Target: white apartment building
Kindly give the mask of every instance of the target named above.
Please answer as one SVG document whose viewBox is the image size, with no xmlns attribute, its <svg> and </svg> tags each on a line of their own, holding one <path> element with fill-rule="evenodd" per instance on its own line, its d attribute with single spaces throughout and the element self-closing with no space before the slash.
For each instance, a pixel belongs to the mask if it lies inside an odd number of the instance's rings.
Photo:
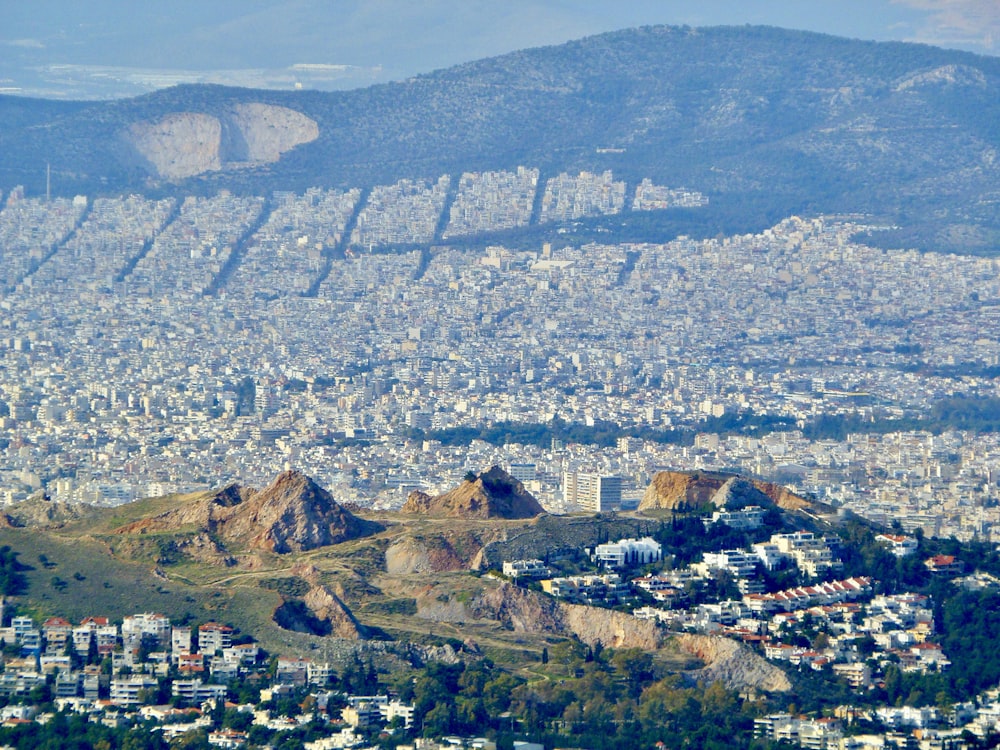
<svg viewBox="0 0 1000 750">
<path fill-rule="evenodd" d="M 563 495 L 565 504 L 569 507 L 578 507 L 583 510 L 596 513 L 620 509 L 622 500 L 622 478 L 618 476 L 603 475 L 580 472 L 565 472 L 563 476 Z"/>
<path fill-rule="evenodd" d="M 662 546 L 649 536 L 641 539 L 628 538 L 613 542 L 598 545 L 591 556 L 593 560 L 597 565 L 606 567 L 619 568 L 630 566 L 640 566 L 660 561 L 662 557 Z"/>
</svg>

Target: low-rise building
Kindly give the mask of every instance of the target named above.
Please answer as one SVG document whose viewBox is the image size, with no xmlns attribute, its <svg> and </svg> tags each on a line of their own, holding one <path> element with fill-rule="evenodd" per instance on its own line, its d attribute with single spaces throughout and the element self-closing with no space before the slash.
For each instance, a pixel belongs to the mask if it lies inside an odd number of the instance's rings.
<svg viewBox="0 0 1000 750">
<path fill-rule="evenodd" d="M 766 512 L 761 506 L 748 506 L 736 511 L 715 511 L 710 518 L 702 519 L 707 530 L 716 524 L 722 524 L 734 529 L 747 531 L 757 529 L 762 526 Z"/>
<path fill-rule="evenodd" d="M 917 551 L 918 545 L 917 540 L 909 536 L 894 534 L 880 534 L 875 537 L 875 540 L 887 547 L 896 557 L 905 557 Z"/>
<path fill-rule="evenodd" d="M 549 577 L 552 573 L 547 566 L 545 566 L 542 560 L 534 559 L 523 560 L 504 561 L 502 565 L 502 573 L 507 576 L 516 580 L 519 578 L 540 579 Z"/>
<path fill-rule="evenodd" d="M 596 564 L 603 567 L 620 568 L 645 565 L 657 562 L 662 559 L 662 545 L 650 537 L 639 539 L 626 538 L 613 542 L 598 545 L 594 550 L 591 557 Z"/>
<path fill-rule="evenodd" d="M 122 706 L 136 706 L 142 702 L 141 698 L 144 691 L 155 690 L 158 686 L 157 681 L 145 675 L 132 675 L 125 677 L 117 677 L 111 680 L 110 689 L 110 702 Z"/>
<path fill-rule="evenodd" d="M 227 692 L 227 687 L 223 685 L 203 683 L 199 677 L 187 680 L 174 680 L 171 687 L 171 695 L 183 699 L 192 704 L 198 704 L 211 699 L 224 700 Z"/>
<path fill-rule="evenodd" d="M 630 591 L 628 583 L 623 581 L 618 574 L 610 573 L 608 574 L 575 576 L 549 579 L 541 581 L 541 585 L 544 591 L 552 596 L 569 600 L 587 603 L 624 599 L 629 595 Z"/>
</svg>

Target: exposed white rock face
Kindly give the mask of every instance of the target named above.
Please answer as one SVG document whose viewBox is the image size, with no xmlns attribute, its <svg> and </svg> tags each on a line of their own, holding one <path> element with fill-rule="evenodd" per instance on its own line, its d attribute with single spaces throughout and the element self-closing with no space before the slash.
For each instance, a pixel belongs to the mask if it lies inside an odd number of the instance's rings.
<svg viewBox="0 0 1000 750">
<path fill-rule="evenodd" d="M 140 155 L 147 161 L 158 176 L 170 179 L 181 179 L 209 171 L 219 170 L 222 165 L 220 150 L 222 131 L 222 126 L 219 120 L 211 115 L 195 113 L 172 113 L 155 122 L 142 122 L 133 124 L 128 130 L 126 139 Z"/>
<path fill-rule="evenodd" d="M 913 74 L 900 81 L 895 88 L 899 91 L 933 85 L 950 86 L 964 86 L 980 88 L 984 88 L 988 85 L 986 79 L 981 71 L 970 66 L 959 64 L 949 64 L 931 70 Z"/>
<path fill-rule="evenodd" d="M 290 108 L 260 103 L 236 104 L 230 112 L 220 118 L 209 114 L 190 112 L 171 113 L 157 120 L 134 123 L 123 134 L 124 140 L 138 156 L 146 169 L 160 178 L 176 180 L 230 167 L 278 162 L 282 154 L 297 146 L 313 141 L 319 136 L 319 128 L 316 122 L 307 116 Z"/>
<path fill-rule="evenodd" d="M 783 670 L 768 661 L 743 644 L 731 639 L 717 636 L 686 634 L 678 637 L 681 649 L 698 657 L 706 663 L 706 667 L 696 673 L 699 679 L 708 682 L 721 681 L 730 689 L 742 690 L 751 687 L 762 689 L 770 692 L 786 692 L 792 689 L 791 682 Z"/>
<path fill-rule="evenodd" d="M 315 121 L 303 114 L 289 108 L 258 103 L 249 103 L 234 106 L 232 119 L 242 136 L 246 146 L 245 160 L 255 163 L 270 163 L 278 161 L 282 154 L 295 147 L 315 140 L 319 134 L 319 128 Z M 238 159 L 238 154 L 232 154 L 230 158 L 234 160 Z"/>
</svg>

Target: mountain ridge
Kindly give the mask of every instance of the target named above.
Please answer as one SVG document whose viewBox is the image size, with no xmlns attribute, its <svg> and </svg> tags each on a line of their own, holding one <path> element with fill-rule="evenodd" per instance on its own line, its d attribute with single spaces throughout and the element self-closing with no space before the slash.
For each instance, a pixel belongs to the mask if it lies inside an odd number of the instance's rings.
<svg viewBox="0 0 1000 750">
<path fill-rule="evenodd" d="M 0 100 L 0 185 L 24 184 L 41 191 L 45 162 L 52 162 L 55 189 L 67 191 L 264 191 L 322 186 L 350 187 L 529 164 L 550 173 L 613 169 L 617 178 L 634 181 L 645 177 L 702 191 L 713 199 L 698 228 L 741 227 L 797 213 L 866 212 L 904 228 L 888 240 L 917 239 L 925 246 L 950 242 L 968 250 L 983 249 L 1000 233 L 1000 210 L 990 198 L 1000 167 L 1000 59 L 906 43 L 867 42 L 769 27 L 718 27 L 699 29 L 660 26 L 625 30 L 467 63 L 403 81 L 344 92 L 279 92 L 186 85 L 125 101 L 63 107 L 6 97 Z M 285 107 L 317 123 L 317 138 L 285 152 L 277 162 L 210 171 L 180 182 L 164 181 L 121 156 L 121 133 L 134 123 L 184 111 L 222 118 L 237 104 Z M 664 228 L 653 221 L 647 235 Z"/>
</svg>

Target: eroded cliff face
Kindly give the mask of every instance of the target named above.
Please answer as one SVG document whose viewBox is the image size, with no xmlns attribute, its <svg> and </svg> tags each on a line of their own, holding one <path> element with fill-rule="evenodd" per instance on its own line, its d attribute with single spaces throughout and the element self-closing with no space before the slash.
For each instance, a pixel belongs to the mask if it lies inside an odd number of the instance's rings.
<svg viewBox="0 0 1000 750">
<path fill-rule="evenodd" d="M 640 619 L 629 614 L 596 607 L 570 604 L 503 582 L 496 586 L 488 586 L 467 602 L 440 596 L 440 590 L 430 586 L 417 597 L 417 617 L 439 622 L 493 621 L 514 632 L 571 636 L 588 645 L 621 649 L 636 648 L 648 651 L 676 647 L 704 662 L 705 666 L 690 673 L 692 679 L 709 682 L 721 681 L 730 689 L 741 690 L 752 688 L 773 692 L 787 692 L 792 686 L 786 674 L 744 644 L 725 637 L 687 634 L 676 636 L 667 632 L 653 621 Z"/>
<path fill-rule="evenodd" d="M 584 643 L 616 648 L 636 648 L 655 650 L 663 646 L 668 635 L 652 621 L 638 619 L 628 614 L 597 607 L 569 604 L 506 582 L 484 588 L 478 595 L 466 602 L 439 596 L 439 590 L 430 586 L 417 597 L 417 617 L 439 622 L 492 621 L 513 632 L 574 636 Z"/>
<path fill-rule="evenodd" d="M 454 554 L 452 550 L 444 545 L 430 546 L 412 538 L 405 538 L 391 545 L 385 552 L 386 571 L 393 575 L 403 575 L 417 573 L 426 573 L 461 570 L 467 569 L 467 563 Z"/>
<path fill-rule="evenodd" d="M 260 103 L 236 104 L 222 116 L 193 112 L 178 112 L 169 114 L 155 121 L 135 122 L 123 132 L 122 137 L 134 159 L 155 177 L 176 180 L 235 166 L 250 166 L 278 161 L 283 154 L 295 147 L 315 140 L 319 135 L 319 125 L 307 116 L 290 108 Z"/>
<path fill-rule="evenodd" d="M 182 179 L 206 172 L 219 170 L 222 165 L 221 145 L 222 123 L 212 115 L 193 113 L 172 113 L 155 122 L 141 122 L 133 124 L 126 132 L 125 139 L 147 163 L 147 168 L 156 175 L 170 179 Z"/>
<path fill-rule="evenodd" d="M 315 140 L 319 134 L 319 128 L 315 121 L 303 114 L 289 108 L 258 103 L 237 104 L 233 109 L 231 120 L 241 134 L 246 150 L 242 155 L 234 147 L 227 159 L 235 161 L 240 160 L 255 163 L 270 163 L 278 161 L 282 154 L 299 145 Z"/>
<path fill-rule="evenodd" d="M 681 649 L 704 661 L 707 666 L 691 675 L 706 682 L 721 681 L 729 689 L 741 690 L 752 687 L 772 692 L 787 692 L 793 687 L 786 673 L 740 642 L 725 637 L 688 634 L 677 637 Z"/>
<path fill-rule="evenodd" d="M 665 644 L 665 634 L 653 621 L 639 619 L 629 614 L 601 608 L 568 604 L 562 606 L 568 629 L 584 643 L 593 646 L 599 643 L 603 646 L 614 648 L 639 648 L 645 650 L 656 650 Z"/>
<path fill-rule="evenodd" d="M 385 550 L 385 562 L 387 573 L 398 575 L 469 570 L 477 570 L 482 567 L 484 546 L 506 535 L 505 528 L 447 532 L 427 539 L 406 536 L 396 541 Z"/>
<path fill-rule="evenodd" d="M 338 595 L 326 586 L 319 585 L 312 588 L 304 598 L 304 603 L 315 615 L 320 621 L 328 623 L 330 628 L 330 635 L 335 637 L 356 640 L 364 637 L 364 629 Z"/>
</svg>

